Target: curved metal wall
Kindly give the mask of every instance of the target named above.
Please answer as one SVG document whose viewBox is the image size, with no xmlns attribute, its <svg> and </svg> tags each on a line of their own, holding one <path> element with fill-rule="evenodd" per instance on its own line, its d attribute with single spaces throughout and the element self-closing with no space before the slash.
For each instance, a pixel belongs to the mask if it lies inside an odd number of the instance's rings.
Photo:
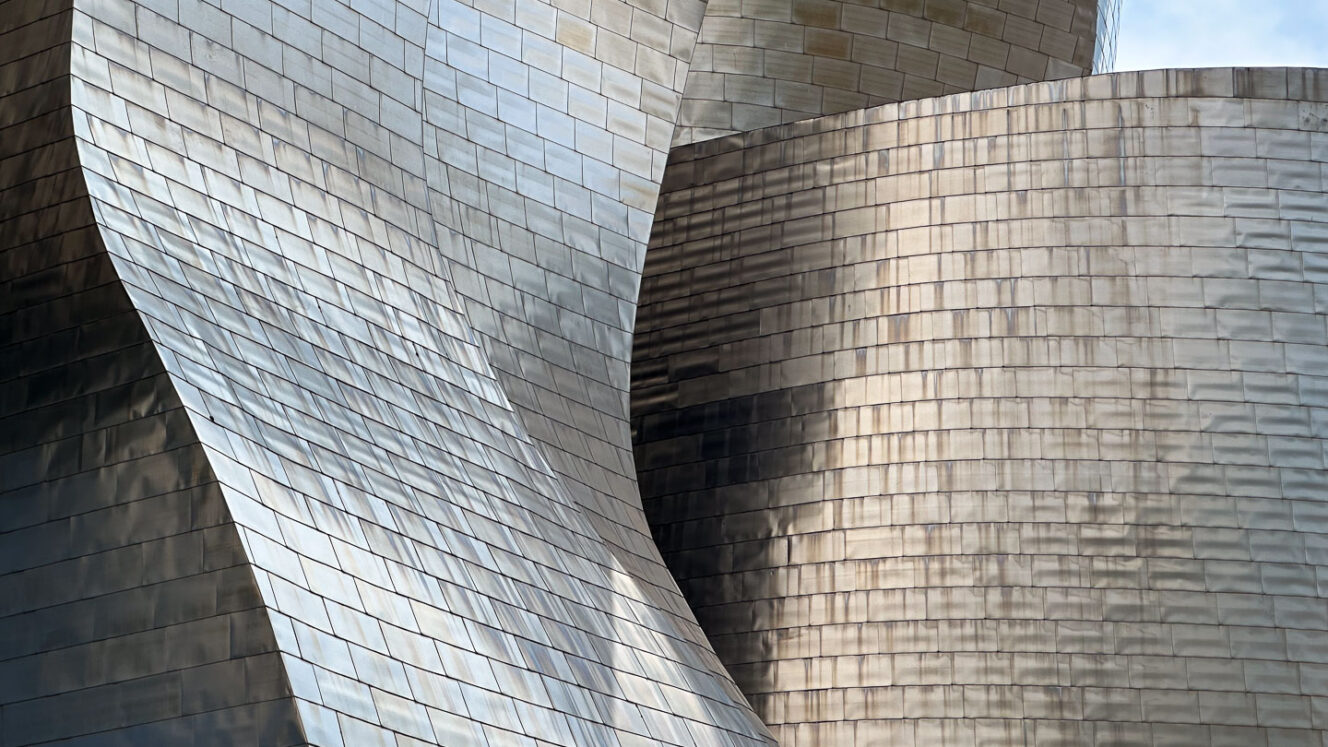
<svg viewBox="0 0 1328 747">
<path fill-rule="evenodd" d="M 140 399 L 75 399 L 50 409 L 23 367 L 0 403 L 0 417 L 23 425 L 2 446 L 7 505 L 34 512 L 69 505 L 42 530 L 7 522 L 0 581 L 15 599 L 0 607 L 4 629 L 77 611 L 99 632 L 147 626 L 154 636 L 90 650 L 86 672 L 57 635 L 1 647 L 0 743 L 17 744 L 84 734 L 88 741 L 374 744 L 761 744 L 769 737 L 710 649 L 651 544 L 634 485 L 626 421 L 628 344 L 637 280 L 683 67 L 703 6 L 683 1 L 564 8 L 533 1 L 481 10 L 458 2 L 241 2 L 43 3 L 13 0 L 4 8 L 3 80 L 20 87 L 4 101 L 3 186 L 25 196 L 0 248 L 0 286 L 33 309 L 4 310 L 0 349 L 8 359 L 78 344 L 62 326 L 32 326 L 48 291 L 77 319 L 99 319 L 101 296 L 71 294 L 81 275 L 31 274 L 29 234 L 80 228 L 102 283 L 149 362 L 128 371 L 77 364 L 52 380 L 83 396 L 113 374 Z M 240 598 L 224 597 L 208 575 L 172 598 L 159 587 L 147 536 L 166 518 L 235 539 L 206 549 L 239 569 Z M 37 583 L 75 595 L 102 545 L 121 542 L 131 562 L 98 565 L 120 597 L 107 602 L 93 583 L 79 606 L 46 612 Z M 199 489 L 216 500 L 108 514 L 98 522 L 75 499 L 128 502 L 155 495 L 162 485 Z M 183 706 L 180 680 L 191 666 L 220 662 L 230 667 Z M 211 623 L 196 639 L 167 631 L 172 604 Z M 63 65 L 42 89 L 23 89 L 35 51 Z M 52 163 L 69 171 L 63 189 L 23 190 Z M 132 478 L 123 464 L 156 448 L 173 453 Z M 24 151 L 53 128 L 65 132 L 64 150 Z M 68 440 L 25 448 L 47 426 Z M 225 614 L 253 609 L 259 625 L 251 630 Z M 119 418 L 141 421 L 138 430 L 104 431 Z M 57 534 L 72 563 L 44 546 Z M 162 673 L 159 691 L 135 680 Z"/>
<path fill-rule="evenodd" d="M 899 104 L 702 143 L 673 152 L 647 261 L 636 339 L 633 421 L 647 511 L 669 564 L 730 671 L 784 746 L 832 744 L 1319 744 L 1328 730 L 1328 510 L 1328 327 L 1328 72 L 1272 69 L 1126 73 Z"/>
<path fill-rule="evenodd" d="M 501 7 L 453 0 L 433 0 L 427 38 L 421 36 L 423 111 L 423 188 L 427 185 L 429 218 L 449 279 L 509 401 L 559 477 L 569 483 L 587 518 L 627 573 L 644 583 L 651 605 L 671 612 L 693 643 L 708 649 L 659 559 L 640 511 L 628 429 L 630 343 L 642 262 L 687 65 L 705 6 L 704 0 L 610 2 L 566 8 L 540 1 Z"/>
<path fill-rule="evenodd" d="M 674 144 L 678 145 L 767 126 L 886 103 L 1043 80 L 1083 76 L 1093 70 L 1101 4 L 1103 19 L 1115 24 L 1114 0 L 871 0 L 862 3 L 843 0 L 714 0 L 708 4 L 688 76 Z M 1114 27 L 1102 36 L 1114 43 Z"/>
<path fill-rule="evenodd" d="M 77 151 L 70 101 L 70 28 L 76 16 L 68 5 L 23 2 L 0 7 L 0 324 L 0 745 L 100 743 L 112 731 L 126 744 L 300 744 L 298 717 L 271 624 L 215 476 L 156 350 L 115 272 L 96 224 Z"/>
</svg>

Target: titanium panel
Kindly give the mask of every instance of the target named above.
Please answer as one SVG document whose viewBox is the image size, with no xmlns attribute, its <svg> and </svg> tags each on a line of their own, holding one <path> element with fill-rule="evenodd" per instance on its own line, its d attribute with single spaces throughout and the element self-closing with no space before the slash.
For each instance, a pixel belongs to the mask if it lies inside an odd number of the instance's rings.
<svg viewBox="0 0 1328 747">
<path fill-rule="evenodd" d="M 1118 0 L 838 0 L 716 0 L 708 5 L 687 81 L 674 145 L 880 104 L 1043 80 L 1083 76 L 1113 60 Z"/>
<path fill-rule="evenodd" d="M 72 501 L 84 490 L 107 504 L 155 496 L 165 485 L 198 486 L 235 541 L 219 550 L 242 569 L 259 629 L 213 628 L 197 645 L 232 665 L 253 647 L 278 675 L 273 686 L 219 678 L 210 683 L 271 724 L 216 739 L 332 745 L 480 744 L 763 744 L 770 738 L 706 643 L 650 540 L 637 496 L 626 422 L 630 327 L 638 277 L 684 67 L 701 16 L 699 3 L 471 6 L 453 2 L 154 2 L 75 2 L 38 34 L 20 22 L 2 52 L 20 61 L 46 38 L 62 63 L 44 90 L 16 89 L 1 174 L 32 202 L 5 241 L 26 242 L 27 231 L 84 227 L 86 252 L 100 251 L 96 279 L 120 299 L 125 322 L 158 366 L 122 374 L 138 399 L 119 407 L 142 428 L 113 438 L 73 407 L 41 412 L 43 389 L 15 385 L 4 392 L 18 423 L 5 475 L 35 508 Z M 24 710 L 27 693 L 77 689 L 79 668 L 53 643 L 28 642 L 15 652 L 31 658 L 7 681 L 1 730 L 10 744 L 71 735 L 62 705 Z M 90 698 L 92 740 L 202 739 L 199 721 L 160 732 L 128 732 L 145 700 L 144 722 L 193 714 L 174 679 L 151 693 L 112 688 L 111 699 Z M 0 577 L 21 588 L 15 611 L 42 610 L 45 597 L 25 590 L 39 579 L 62 595 L 79 592 L 95 537 L 73 536 L 68 553 L 88 559 L 27 574 L 27 535 L 17 533 Z M 51 348 L 77 362 L 82 339 L 67 326 L 30 329 L 48 309 L 37 304 L 4 317 L 7 356 Z M 138 564 L 101 569 L 134 597 L 110 617 L 166 613 L 143 563 L 137 514 L 120 521 Z M 50 465 L 83 464 L 76 445 L 114 463 L 164 450 L 176 459 L 119 484 L 68 482 Z M 78 276 L 29 279 L 26 255 L 9 251 L 0 280 L 22 305 L 75 289 Z M 89 660 L 117 669 L 145 659 L 177 678 L 197 651 L 183 647 L 115 648 Z M 47 121 L 23 118 L 28 98 L 57 110 L 65 149 L 25 156 L 22 145 L 44 138 Z M 24 190 L 57 154 L 73 193 Z M 3 19 L 41 19 L 48 3 L 10 0 Z M 59 371 L 76 392 L 101 380 L 83 364 Z M 26 447 L 39 424 L 73 440 Z M 205 577 L 181 587 L 207 597 L 215 585 Z M 92 298 L 78 322 L 105 312 Z M 5 66 L 6 85 L 29 66 Z"/>
<path fill-rule="evenodd" d="M 1124 73 L 889 105 L 695 144 L 673 151 L 648 254 L 635 342 L 633 416 L 645 503 L 658 543 L 721 658 L 783 745 L 947 744 L 1318 745 L 1328 732 L 1326 687 L 1328 366 L 1328 71 L 1269 69 Z"/>
<path fill-rule="evenodd" d="M 0 7 L 0 210 L 0 577 L 0 745 L 107 744 L 112 734 L 121 744 L 286 745 L 302 742 L 294 704 L 270 623 L 219 486 L 144 325 L 125 293 L 98 234 L 76 150 L 69 97 L 70 28 L 75 14 L 66 4 L 12 2 Z"/>
<path fill-rule="evenodd" d="M 424 177 L 433 232 L 455 291 L 509 401 L 561 480 L 576 484 L 571 493 L 624 569 L 642 582 L 650 604 L 678 617 L 678 632 L 703 649 L 709 649 L 658 556 L 639 506 L 628 423 L 631 336 L 640 271 L 686 69 L 704 8 L 703 0 L 589 2 L 572 7 L 532 0 L 506 5 L 439 0 L 433 3 L 424 50 Z"/>
</svg>

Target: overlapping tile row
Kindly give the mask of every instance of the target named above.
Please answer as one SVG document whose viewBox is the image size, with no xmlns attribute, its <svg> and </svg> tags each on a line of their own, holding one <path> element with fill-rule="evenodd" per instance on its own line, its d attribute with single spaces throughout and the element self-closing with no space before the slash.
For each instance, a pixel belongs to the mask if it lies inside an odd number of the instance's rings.
<svg viewBox="0 0 1328 747">
<path fill-rule="evenodd" d="M 1321 745 L 1328 733 L 1328 165 L 1328 71 L 1270 69 L 1125 73 L 908 102 L 700 143 L 673 151 L 647 259 L 635 345 L 633 419 L 645 506 L 665 556 L 720 655 L 782 745 L 948 744 Z"/>
<path fill-rule="evenodd" d="M 17 194 L 0 281 L 14 299 L 0 336 L 6 367 L 4 490 L 25 511 L 4 518 L 5 630 L 24 630 L 6 656 L 0 731 L 11 745 L 88 733 L 93 740 L 345 745 L 472 744 L 761 744 L 769 737 L 702 637 L 650 542 L 636 495 L 625 422 L 629 313 L 669 131 L 650 50 L 634 48 L 635 84 L 558 36 L 586 32 L 615 54 L 617 15 L 528 3 L 475 11 L 434 2 L 290 3 L 169 0 L 117 3 L 9 1 L 5 85 L 56 59 L 60 66 L 41 91 L 21 84 L 5 107 L 4 184 Z M 663 35 L 688 52 L 700 11 L 668 5 L 641 10 L 655 20 L 683 18 Z M 514 38 L 528 67 L 554 75 L 522 88 L 510 74 Z M 479 23 L 483 77 L 459 27 L 462 16 Z M 573 457 L 599 460 L 611 478 L 585 477 Z M 64 132 L 59 146 L 26 153 L 50 132 Z M 510 392 L 518 369 L 542 388 Z M 64 180 L 49 188 L 33 179 L 58 166 Z M 607 303 L 594 293 L 611 276 L 619 295 Z M 640 142 L 598 147 L 606 130 Z M 530 195 L 523 224 L 507 208 Z M 505 126 L 481 116 L 495 99 Z M 646 35 L 653 21 L 633 16 L 633 30 Z M 472 147 L 454 137 L 459 116 Z M 215 665 L 201 684 L 191 668 Z"/>
<path fill-rule="evenodd" d="M 1106 71 L 1113 54 L 1118 0 L 723 0 L 709 2 L 686 85 L 675 145 L 874 105 L 1043 80 L 1083 76 L 1093 71 L 1095 58 Z"/>
<path fill-rule="evenodd" d="M 0 667 L 0 745 L 79 744 L 116 732 L 124 744 L 297 744 L 299 726 L 270 624 L 219 487 L 158 356 L 103 247 L 78 163 L 69 98 L 70 8 L 13 1 L 0 6 L 0 280 Z"/>
<path fill-rule="evenodd" d="M 654 547 L 639 507 L 627 420 L 631 337 L 641 265 L 687 66 L 705 5 L 704 0 L 648 0 L 559 3 L 525 0 L 495 3 L 436 0 L 430 15 L 423 67 L 425 176 L 434 227 L 456 291 L 512 405 L 560 478 L 578 483 L 574 495 L 626 571 L 646 582 L 652 605 L 674 612 L 690 637 L 707 648 Z"/>
</svg>

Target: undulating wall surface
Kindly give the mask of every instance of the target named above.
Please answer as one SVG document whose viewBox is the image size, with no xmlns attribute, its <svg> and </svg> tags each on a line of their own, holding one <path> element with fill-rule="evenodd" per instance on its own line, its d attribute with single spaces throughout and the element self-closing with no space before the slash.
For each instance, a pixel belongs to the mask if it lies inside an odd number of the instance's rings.
<svg viewBox="0 0 1328 747">
<path fill-rule="evenodd" d="M 346 744 L 759 744 L 769 737 L 710 649 L 651 544 L 637 496 L 625 417 L 630 324 L 649 220 L 700 5 L 641 3 L 592 12 L 591 6 L 433 2 L 73 2 L 52 25 L 25 26 L 50 4 L 12 0 L 3 7 L 5 80 L 3 179 L 7 225 L 0 283 L 5 291 L 3 397 L 4 492 L 22 512 L 4 517 L 1 624 L 25 632 L 5 645 L 1 734 L 16 745 L 101 729 L 104 741 Z M 151 541 L 179 534 L 186 557 L 157 559 Z M 116 643 L 115 614 L 148 636 Z M 58 166 L 64 189 L 27 187 Z M 21 78 L 31 67 L 50 73 L 39 92 Z M 79 513 L 101 508 L 119 513 L 89 527 Z M 173 631 L 196 620 L 212 626 L 191 639 Z M 181 717 L 235 706 L 235 714 L 185 722 Z M 224 660 L 200 685 L 189 667 Z M 32 629 L 64 615 L 76 631 Z M 134 679 L 99 696 L 78 688 Z M 60 132 L 61 147 L 27 153 Z M 156 722 L 158 731 L 127 731 L 136 722 Z M 28 705 L 35 694 L 71 693 Z"/>
<path fill-rule="evenodd" d="M 213 473 L 138 314 L 128 300 L 98 234 L 76 150 L 70 105 L 69 67 L 72 12 L 66 3 L 9 2 L 0 6 L 0 279 L 0 745 L 60 744 L 294 744 L 302 740 L 270 623 Z"/>
<path fill-rule="evenodd" d="M 687 81 L 674 145 L 880 104 L 1043 80 L 1083 76 L 1093 71 L 1096 50 L 1107 63 L 1109 47 L 1096 48 L 1099 16 L 1114 25 L 1119 0 L 713 0 L 709 3 Z M 1108 27 L 1102 39 L 1114 44 L 1114 27 Z"/>
<path fill-rule="evenodd" d="M 898 104 L 698 144 L 673 152 L 647 263 L 636 339 L 633 418 L 646 508 L 669 563 L 725 663 L 783 745 L 948 744 L 1319 745 L 1328 733 L 1328 470 L 1328 176 L 1328 72 L 1272 69 L 1127 73 Z"/>
<path fill-rule="evenodd" d="M 560 478 L 575 484 L 573 496 L 624 570 L 644 582 L 650 604 L 678 616 L 680 630 L 708 650 L 654 547 L 640 509 L 627 422 L 631 339 L 641 266 L 685 74 L 705 5 L 703 0 L 561 3 L 523 0 L 495 3 L 436 0 L 424 49 L 424 169 L 434 230 L 457 294 L 508 399 Z"/>
</svg>

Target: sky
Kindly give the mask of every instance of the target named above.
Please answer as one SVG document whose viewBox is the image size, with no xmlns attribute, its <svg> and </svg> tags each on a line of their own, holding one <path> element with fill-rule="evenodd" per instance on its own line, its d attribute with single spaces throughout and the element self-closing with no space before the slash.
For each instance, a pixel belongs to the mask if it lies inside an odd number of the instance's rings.
<svg viewBox="0 0 1328 747">
<path fill-rule="evenodd" d="M 1328 0 L 1123 0 L 1115 71 L 1181 67 L 1282 66 L 1328 67 Z"/>
</svg>

